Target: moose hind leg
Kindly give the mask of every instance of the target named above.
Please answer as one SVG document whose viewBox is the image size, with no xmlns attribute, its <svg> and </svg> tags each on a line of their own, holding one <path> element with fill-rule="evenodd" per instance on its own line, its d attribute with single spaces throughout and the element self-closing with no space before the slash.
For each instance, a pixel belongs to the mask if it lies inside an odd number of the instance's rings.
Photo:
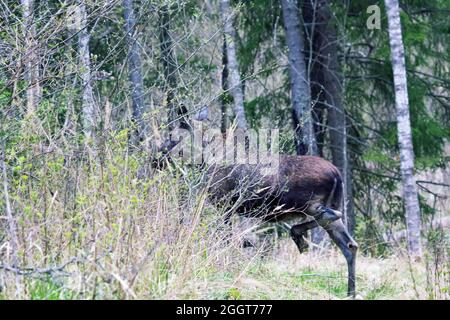
<svg viewBox="0 0 450 320">
<path fill-rule="evenodd" d="M 290 233 L 291 237 L 296 244 L 301 254 L 302 253 L 308 248 L 308 246 L 304 238 L 305 237 L 307 236 L 307 231 L 316 227 L 320 225 L 318 223 L 315 219 L 311 221 L 295 225 L 291 227 Z"/>
<path fill-rule="evenodd" d="M 355 295 L 355 263 L 358 245 L 348 232 L 341 219 L 340 219 L 323 226 L 333 241 L 339 248 L 343 254 L 347 262 L 348 272 L 348 295 L 354 297 Z"/>
<path fill-rule="evenodd" d="M 316 220 L 320 220 L 329 221 L 331 222 L 339 219 L 342 218 L 342 214 L 340 211 L 334 210 L 324 205 L 320 205 L 315 208 L 315 214 L 313 214 Z"/>
<path fill-rule="evenodd" d="M 308 244 L 306 242 L 304 238 L 305 237 L 307 236 L 307 229 L 304 228 L 304 224 L 298 224 L 300 225 L 295 225 L 291 227 L 290 231 L 290 235 L 297 247 L 300 253 L 301 253 L 305 252 L 308 248 Z"/>
<path fill-rule="evenodd" d="M 300 224 L 295 225 L 291 227 L 290 234 L 291 237 L 299 249 L 300 253 L 302 253 L 309 247 L 304 238 L 307 236 L 307 230 L 320 226 L 324 227 L 329 224 L 341 218 L 343 213 L 332 209 L 320 204 L 309 207 L 309 212 L 314 218 L 314 220 Z"/>
</svg>

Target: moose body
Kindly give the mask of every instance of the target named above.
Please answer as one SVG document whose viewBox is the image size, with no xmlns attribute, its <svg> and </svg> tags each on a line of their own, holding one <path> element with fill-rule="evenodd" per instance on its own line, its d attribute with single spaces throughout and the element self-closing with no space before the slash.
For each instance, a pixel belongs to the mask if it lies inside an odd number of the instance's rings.
<svg viewBox="0 0 450 320">
<path fill-rule="evenodd" d="M 333 241 L 339 248 L 345 256 L 348 266 L 348 295 L 355 296 L 355 260 L 357 248 L 357 244 L 350 235 L 342 221 L 342 215 L 338 210 L 341 202 L 343 189 L 341 176 L 338 169 L 334 165 L 322 158 L 313 156 L 302 156 L 280 155 L 277 169 L 269 174 L 264 173 L 264 164 L 248 164 L 214 165 L 209 168 L 208 172 L 211 177 L 209 189 L 210 198 L 216 203 L 233 207 L 234 211 L 245 216 L 256 216 L 265 221 L 288 222 L 296 221 L 289 233 L 301 252 L 306 248 L 304 238 L 307 230 L 319 226 L 325 229 Z"/>
<path fill-rule="evenodd" d="M 342 199 L 343 191 L 342 180 L 339 170 L 330 162 L 320 157 L 310 156 L 278 155 L 275 161 L 266 161 L 254 164 L 244 163 L 212 163 L 207 170 L 209 180 L 208 185 L 209 197 L 215 204 L 229 207 L 228 212 L 236 212 L 241 215 L 259 217 L 264 221 L 285 221 L 292 225 L 290 232 L 292 238 L 302 253 L 307 247 L 304 238 L 308 230 L 317 227 L 323 227 L 330 237 L 343 253 L 348 264 L 348 295 L 355 296 L 355 259 L 358 246 L 349 233 L 342 221 L 342 213 L 338 211 Z M 158 159 L 154 159 L 154 165 L 159 168 L 162 163 L 171 162 L 170 154 L 183 139 L 181 136 L 179 140 L 168 139 L 158 150 L 164 155 Z M 193 127 L 186 115 L 186 108 L 181 108 L 179 112 L 181 118 L 179 127 L 193 135 Z M 205 117 L 194 116 L 194 120 L 203 121 Z M 226 222 L 230 220 L 230 216 L 226 216 Z M 276 166 L 271 167 L 275 162 Z"/>
<path fill-rule="evenodd" d="M 314 216 L 317 205 L 329 203 L 331 209 L 338 210 L 342 192 L 342 183 L 340 174 L 337 168 L 329 162 L 321 158 L 312 156 L 303 156 L 281 155 L 277 170 L 269 174 L 260 173 L 265 165 L 261 164 L 214 165 L 208 170 L 213 176 L 210 188 L 211 197 L 216 200 L 226 198 L 231 194 L 231 201 L 236 203 L 238 196 L 244 199 L 244 194 L 232 195 L 237 190 L 245 190 L 245 198 L 236 210 L 241 213 L 245 213 L 253 209 L 257 209 L 264 205 L 265 210 L 269 211 L 267 217 L 261 216 L 266 220 L 272 219 L 283 220 L 288 215 L 297 214 L 303 217 Z M 283 206 L 279 210 L 275 210 L 278 206 Z"/>
</svg>

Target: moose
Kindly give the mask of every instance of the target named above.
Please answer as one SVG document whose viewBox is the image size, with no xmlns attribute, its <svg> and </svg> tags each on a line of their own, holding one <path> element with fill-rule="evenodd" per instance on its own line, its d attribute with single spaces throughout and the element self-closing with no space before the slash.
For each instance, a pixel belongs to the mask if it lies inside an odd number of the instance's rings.
<svg viewBox="0 0 450 320">
<path fill-rule="evenodd" d="M 343 186 L 340 172 L 332 163 L 320 157 L 314 156 L 278 155 L 276 170 L 266 171 L 267 163 L 258 163 L 254 164 L 246 163 L 215 163 L 206 169 L 209 177 L 208 195 L 214 204 L 227 206 L 233 209 L 229 211 L 245 217 L 252 216 L 268 222 L 286 222 L 291 225 L 290 235 L 301 253 L 307 248 L 305 238 L 308 230 L 318 227 L 325 229 L 329 236 L 343 254 L 347 262 L 348 274 L 348 296 L 355 297 L 355 262 L 358 245 L 349 233 L 342 220 L 342 214 L 339 209 L 343 194 Z M 162 153 L 165 160 L 170 160 L 170 153 L 182 140 L 169 138 L 159 149 Z M 180 128 L 192 130 L 191 121 L 187 121 L 185 115 L 180 122 Z M 231 215 L 227 215 L 224 222 L 229 223 Z M 205 117 L 200 118 L 197 116 L 193 118 L 204 121 Z M 161 157 L 157 159 L 158 167 L 161 163 Z"/>
</svg>

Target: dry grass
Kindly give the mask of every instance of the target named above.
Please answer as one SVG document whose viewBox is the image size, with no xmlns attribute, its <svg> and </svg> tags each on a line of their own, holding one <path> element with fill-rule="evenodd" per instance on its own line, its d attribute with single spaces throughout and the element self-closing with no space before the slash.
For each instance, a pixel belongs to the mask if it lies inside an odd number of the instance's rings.
<svg viewBox="0 0 450 320">
<path fill-rule="evenodd" d="M 199 290 L 197 297 L 204 298 L 212 297 L 250 299 L 346 299 L 346 263 L 341 254 L 335 250 L 328 250 L 322 253 L 312 252 L 299 255 L 295 246 L 290 239 L 283 239 L 277 244 L 277 248 L 272 252 L 270 256 L 256 261 L 238 276 L 234 275 L 211 283 L 205 283 L 205 287 Z M 448 292 L 444 289 L 438 297 L 430 294 L 427 284 L 427 273 L 424 263 L 416 262 L 410 264 L 405 257 L 392 256 L 384 259 L 366 257 L 359 255 L 357 265 L 357 299 L 428 299 L 432 298 L 449 299 Z M 444 286 L 448 287 L 448 281 L 441 279 Z"/>
<path fill-rule="evenodd" d="M 61 148 L 45 152 L 38 148 L 31 152 L 11 154 L 6 159 L 8 165 L 7 186 L 13 215 L 17 223 L 15 229 L 8 228 L 10 221 L 2 219 L 0 233 L 0 299 L 7 299 L 225 299 L 346 299 L 346 265 L 342 256 L 333 250 L 321 254 L 316 252 L 299 255 L 292 241 L 282 238 L 277 240 L 267 253 L 266 246 L 245 249 L 241 246 L 246 230 L 238 223 L 231 232 L 222 222 L 223 212 L 208 203 L 198 172 L 146 171 L 147 155 L 136 154 L 130 155 L 126 150 L 126 133 L 117 133 L 108 147 L 98 151 L 95 157 L 85 158 Z M 388 299 L 445 298 L 448 291 L 447 274 L 440 278 L 440 295 L 431 295 L 427 287 L 427 270 L 422 262 L 410 266 L 404 258 L 375 259 L 360 256 L 358 262 L 358 277 L 357 286 L 360 297 L 366 299 Z M 12 238 L 17 238 L 17 250 L 13 250 Z"/>
</svg>

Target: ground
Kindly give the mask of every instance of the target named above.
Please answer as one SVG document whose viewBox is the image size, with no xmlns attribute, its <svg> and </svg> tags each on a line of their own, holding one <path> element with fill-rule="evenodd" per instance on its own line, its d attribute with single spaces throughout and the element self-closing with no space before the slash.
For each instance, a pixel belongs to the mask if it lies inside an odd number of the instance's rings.
<svg viewBox="0 0 450 320">
<path fill-rule="evenodd" d="M 185 288 L 187 292 L 173 293 L 173 297 L 203 299 L 348 299 L 346 295 L 347 290 L 346 265 L 344 258 L 337 250 L 331 250 L 323 253 L 315 252 L 308 252 L 300 255 L 287 238 L 281 247 L 268 257 L 256 261 L 251 261 L 243 271 L 235 274 L 219 273 L 192 283 L 192 287 Z M 386 258 L 372 258 L 359 255 L 357 262 L 357 299 L 427 299 L 433 297 L 427 290 L 426 276 L 427 272 L 423 262 L 413 262 L 409 263 L 406 257 L 393 256 Z M 442 292 L 448 292 L 445 288 L 441 288 Z M 445 298 L 444 293 L 440 298 Z"/>
<path fill-rule="evenodd" d="M 323 252 L 308 252 L 300 255 L 289 239 L 282 239 L 271 253 L 263 257 L 253 249 L 247 249 L 245 261 L 239 270 L 225 272 L 213 267 L 201 271 L 196 275 L 190 274 L 180 281 L 180 276 L 165 274 L 156 276 L 153 270 L 153 281 L 147 282 L 148 289 L 139 284 L 125 290 L 125 296 L 119 294 L 111 298 L 146 299 L 150 298 L 173 299 L 316 299 L 324 300 L 349 299 L 346 295 L 347 285 L 345 260 L 340 253 L 333 249 Z M 357 263 L 357 299 L 367 300 L 382 299 L 428 299 L 433 298 L 448 299 L 448 282 L 437 291 L 435 286 L 431 292 L 426 282 L 431 280 L 423 261 L 409 263 L 405 257 L 393 256 L 386 258 L 372 258 L 359 255 Z M 78 299 L 75 286 L 59 285 L 51 281 L 33 280 L 28 287 L 29 297 L 33 299 Z M 96 298 L 112 297 L 101 295 L 109 291 L 99 287 Z M 147 296 L 146 292 L 152 292 L 154 296 Z"/>
</svg>

